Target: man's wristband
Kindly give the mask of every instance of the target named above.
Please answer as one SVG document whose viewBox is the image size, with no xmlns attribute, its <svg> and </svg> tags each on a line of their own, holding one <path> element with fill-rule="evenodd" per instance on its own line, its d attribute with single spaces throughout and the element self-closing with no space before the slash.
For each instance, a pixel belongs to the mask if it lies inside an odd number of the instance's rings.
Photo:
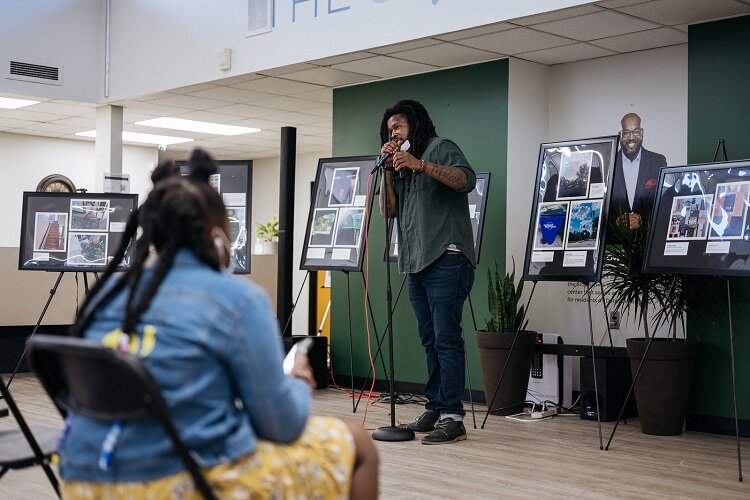
<svg viewBox="0 0 750 500">
<path fill-rule="evenodd" d="M 424 159 L 421 159 L 420 161 L 421 169 L 416 173 L 420 173 L 424 171 L 426 163 Z"/>
</svg>

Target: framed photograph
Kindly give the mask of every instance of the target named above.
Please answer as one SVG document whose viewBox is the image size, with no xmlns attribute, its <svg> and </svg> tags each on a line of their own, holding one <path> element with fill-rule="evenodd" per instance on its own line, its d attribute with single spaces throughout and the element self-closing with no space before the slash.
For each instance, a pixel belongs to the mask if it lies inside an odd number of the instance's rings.
<svg viewBox="0 0 750 500">
<path fill-rule="evenodd" d="M 534 250 L 562 250 L 564 247 L 564 240 L 566 236 L 566 226 L 568 218 L 570 202 L 550 202 L 541 204 L 537 211 L 536 233 L 533 246 Z"/>
<path fill-rule="evenodd" d="M 584 199 L 588 196 L 593 157 L 593 150 L 569 150 L 561 153 L 560 158 L 560 172 L 558 189 L 557 194 L 557 200 Z"/>
<path fill-rule="evenodd" d="M 671 216 L 671 220 L 668 228 L 667 237 L 668 240 L 705 240 L 708 233 L 709 223 L 709 218 L 711 213 L 713 196 L 712 194 L 698 196 L 675 196 L 672 201 Z"/>
<path fill-rule="evenodd" d="M 109 225 L 109 200 L 105 199 L 98 200 L 78 199 L 72 199 L 70 206 L 70 231 L 94 231 L 107 232 Z"/>
<path fill-rule="evenodd" d="M 524 262 L 523 279 L 529 281 L 572 281 L 591 283 L 600 281 L 603 261 L 606 222 L 611 190 L 614 180 L 614 167 L 618 142 L 617 135 L 596 138 L 540 144 Z"/>
<path fill-rule="evenodd" d="M 75 233 L 71 232 L 69 235 L 69 245 L 67 261 L 70 266 L 95 266 L 100 267 L 108 263 L 108 235 L 100 233 Z"/>
<path fill-rule="evenodd" d="M 68 224 L 68 213 L 37 212 L 34 217 L 34 243 L 33 248 L 34 252 L 62 252 L 66 251 L 66 239 Z"/>
<path fill-rule="evenodd" d="M 227 235 L 230 239 L 231 245 L 230 252 L 235 274 L 249 274 L 251 263 L 252 234 L 247 230 L 252 227 L 252 205 L 251 201 L 253 164 L 252 160 L 217 160 L 218 173 L 210 176 L 207 183 L 219 192 L 227 209 L 231 234 Z M 174 163 L 180 168 L 181 175 L 188 175 L 190 171 L 189 161 L 178 161 Z"/>
<path fill-rule="evenodd" d="M 750 226 L 747 215 L 750 197 L 750 160 L 741 161 L 666 167 L 661 170 L 652 218 L 643 271 L 655 273 L 706 274 L 721 276 L 750 276 Z"/>
<path fill-rule="evenodd" d="M 338 208 L 332 208 L 328 209 L 315 209 L 314 216 L 310 232 L 309 247 L 328 247 L 333 245 L 334 229 L 337 221 L 337 217 L 339 210 Z"/>
<path fill-rule="evenodd" d="M 351 206 L 355 200 L 355 196 L 359 174 L 359 168 L 338 168 L 333 171 L 332 187 L 330 191 L 328 207 L 347 206 Z"/>
<path fill-rule="evenodd" d="M 709 239 L 719 239 L 723 240 L 736 239 L 742 239 L 745 234 L 747 210 L 750 190 L 750 182 L 717 183 L 710 225 Z"/>
<path fill-rule="evenodd" d="M 591 200 L 587 201 L 573 201 L 570 205 L 570 216 L 565 237 L 565 248 L 579 250 L 596 250 L 599 243 L 599 234 L 602 204 L 601 200 Z"/>
<path fill-rule="evenodd" d="M 23 192 L 18 270 L 54 271 L 61 272 L 72 271 L 81 272 L 81 267 L 86 266 L 85 272 L 103 272 L 123 240 L 128 219 L 138 206 L 138 194 L 117 193 L 38 192 Z M 135 238 L 131 238 L 118 270 L 122 271 L 130 266 L 135 250 Z M 80 235 L 88 235 L 88 241 L 82 240 Z"/>
<path fill-rule="evenodd" d="M 377 156 L 358 156 L 356 157 L 325 158 L 319 159 L 310 205 L 300 266 L 300 270 L 322 270 L 361 271 L 363 262 L 366 239 L 362 235 L 366 231 L 375 190 L 375 182 L 367 182 L 375 164 Z"/>
</svg>

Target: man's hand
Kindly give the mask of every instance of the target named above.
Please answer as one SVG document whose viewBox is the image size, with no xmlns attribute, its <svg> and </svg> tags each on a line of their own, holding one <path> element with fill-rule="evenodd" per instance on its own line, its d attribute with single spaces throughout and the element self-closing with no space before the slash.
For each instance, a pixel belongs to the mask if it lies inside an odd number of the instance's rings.
<svg viewBox="0 0 750 500">
<path fill-rule="evenodd" d="M 617 219 L 617 223 L 621 225 L 627 225 L 630 231 L 635 231 L 641 227 L 642 219 L 639 213 L 632 212 L 628 212 L 620 215 Z"/>
<path fill-rule="evenodd" d="M 403 143 L 400 139 L 394 139 L 384 144 L 381 149 L 381 155 L 386 154 L 390 155 L 385 163 L 386 167 L 393 167 L 394 154 L 400 151 L 400 148 Z"/>
</svg>

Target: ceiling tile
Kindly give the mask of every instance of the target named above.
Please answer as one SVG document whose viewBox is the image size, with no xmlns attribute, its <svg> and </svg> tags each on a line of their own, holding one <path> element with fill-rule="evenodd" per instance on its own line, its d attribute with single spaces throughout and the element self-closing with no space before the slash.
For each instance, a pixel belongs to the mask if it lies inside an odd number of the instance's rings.
<svg viewBox="0 0 750 500">
<path fill-rule="evenodd" d="M 307 63 L 299 63 L 277 68 L 260 71 L 259 74 L 266 76 L 278 76 L 310 69 L 314 68 L 317 66 Z"/>
<path fill-rule="evenodd" d="M 509 23 L 502 22 L 469 29 L 434 36 L 433 38 L 446 41 L 452 41 L 494 33 L 514 28 L 515 26 Z"/>
<path fill-rule="evenodd" d="M 27 111 L 26 108 L 20 108 L 4 111 L 2 112 L 1 117 L 9 119 L 14 119 L 16 118 L 33 122 L 51 122 L 60 119 L 62 116 L 58 114 L 44 113 L 39 112 Z"/>
<path fill-rule="evenodd" d="M 258 105 L 276 110 L 291 111 L 303 111 L 306 109 L 320 108 L 320 103 L 315 101 L 311 101 L 295 97 L 285 96 L 275 96 L 265 100 L 262 102 L 257 103 Z"/>
<path fill-rule="evenodd" d="M 181 119 L 193 120 L 224 124 L 237 119 L 237 117 L 224 113 L 217 113 L 212 110 L 205 111 L 195 111 L 177 115 L 174 115 Z"/>
<path fill-rule="evenodd" d="M 635 16 L 648 19 L 666 25 L 686 24 L 737 15 L 750 12 L 750 5 L 737 2 L 733 0 L 715 0 L 699 2 L 692 0 L 656 0 L 652 2 L 625 7 L 616 10 Z"/>
<path fill-rule="evenodd" d="M 159 92 L 150 94 L 146 94 L 141 96 L 131 98 L 134 100 L 141 101 L 150 101 L 169 97 L 175 95 L 175 94 L 169 91 Z"/>
<path fill-rule="evenodd" d="M 387 78 L 429 71 L 436 69 L 436 67 L 431 65 L 427 65 L 411 61 L 406 61 L 382 55 L 336 65 L 332 68 L 348 71 L 376 76 L 383 78 Z"/>
<path fill-rule="evenodd" d="M 328 134 L 332 133 L 330 128 L 319 127 L 314 125 L 299 125 L 297 128 L 298 134 L 309 136 L 317 136 L 328 133 Z"/>
<path fill-rule="evenodd" d="M 689 42 L 687 34 L 677 30 L 669 28 L 661 28 L 657 29 L 644 31 L 593 41 L 589 43 L 618 52 L 629 52 L 685 43 Z"/>
<path fill-rule="evenodd" d="M 318 85 L 281 78 L 267 77 L 258 79 L 235 85 L 233 86 L 247 90 L 277 95 L 286 95 L 312 91 L 321 89 L 322 87 Z"/>
<path fill-rule="evenodd" d="M 228 123 L 234 125 L 252 127 L 260 128 L 263 131 L 276 130 L 285 125 L 285 124 L 277 121 L 266 118 L 245 118 Z"/>
<path fill-rule="evenodd" d="M 602 11 L 603 10 L 593 5 L 584 5 L 550 12 L 547 12 L 535 15 L 510 20 L 511 23 L 523 26 L 527 26 L 578 16 Z"/>
<path fill-rule="evenodd" d="M 458 41 L 455 43 L 485 50 L 489 50 L 501 54 L 506 54 L 510 55 L 518 53 L 544 49 L 560 46 L 572 43 L 569 39 L 527 28 L 518 28 L 497 33 Z"/>
<path fill-rule="evenodd" d="M 75 137 L 74 134 L 70 134 L 53 132 L 31 128 L 17 128 L 12 130 L 8 131 L 8 133 L 46 137 L 55 137 L 70 136 Z"/>
<path fill-rule="evenodd" d="M 203 84 L 189 85 L 191 86 L 181 87 L 176 89 L 170 90 L 170 92 L 180 94 L 188 94 L 216 87 L 219 85 L 212 83 L 201 83 Z"/>
<path fill-rule="evenodd" d="M 688 33 L 688 24 L 681 24 L 679 25 L 675 25 L 671 27 L 685 33 Z"/>
<path fill-rule="evenodd" d="M 55 102 L 41 102 L 41 103 L 22 108 L 30 111 L 44 113 L 48 113 L 66 116 L 78 116 L 95 111 L 96 106 L 91 104 L 80 105 L 62 104 Z"/>
<path fill-rule="evenodd" d="M 201 98 L 188 95 L 171 95 L 171 96 L 158 99 L 149 102 L 153 104 L 180 107 L 192 110 L 202 110 L 221 106 L 225 105 L 225 102 L 212 99 Z"/>
<path fill-rule="evenodd" d="M 20 119 L 10 118 L 5 118 L 3 113 L 0 111 L 0 128 L 9 129 L 27 127 L 39 122 Z"/>
<path fill-rule="evenodd" d="M 304 114 L 295 112 L 282 112 L 280 113 L 275 113 L 267 117 L 267 119 L 290 126 L 316 123 L 321 121 L 321 118 L 317 116 Z"/>
<path fill-rule="evenodd" d="M 215 80 L 211 82 L 220 85 L 224 85 L 228 86 L 237 84 L 252 80 L 254 79 L 263 78 L 263 76 L 255 73 L 251 73 Z"/>
<path fill-rule="evenodd" d="M 74 134 L 77 132 L 85 131 L 77 126 L 58 123 L 35 123 L 37 124 L 30 125 L 24 128 L 32 130 L 47 132 L 54 134 L 62 135 L 67 134 Z"/>
<path fill-rule="evenodd" d="M 127 116 L 128 109 L 129 110 L 136 113 L 154 116 L 172 116 L 192 111 L 192 109 L 182 107 L 161 105 L 151 101 L 145 102 L 132 101 L 125 105 L 123 104 L 125 116 Z"/>
<path fill-rule="evenodd" d="M 332 106 L 321 107 L 312 109 L 308 109 L 304 110 L 304 113 L 314 115 L 320 117 L 328 118 L 328 119 L 332 118 Z"/>
<path fill-rule="evenodd" d="M 347 85 L 374 79 L 371 76 L 347 72 L 325 67 L 315 67 L 315 68 L 293 73 L 285 74 L 285 78 L 300 81 L 333 87 Z"/>
<path fill-rule="evenodd" d="M 585 15 L 552 22 L 535 25 L 534 29 L 547 32 L 577 40 L 586 41 L 641 31 L 659 27 L 658 25 L 612 11 L 604 11 L 593 14 Z"/>
<path fill-rule="evenodd" d="M 441 41 L 430 38 L 420 39 L 376 48 L 368 49 L 368 52 L 371 52 L 379 54 L 386 54 L 403 51 L 416 49 L 433 45 L 439 44 Z"/>
<path fill-rule="evenodd" d="M 311 61 L 311 63 L 320 66 L 330 66 L 343 63 L 365 58 L 373 56 L 370 52 L 359 51 L 361 52 L 356 52 L 345 54 L 324 58 Z"/>
<path fill-rule="evenodd" d="M 606 8 L 615 8 L 627 6 L 642 3 L 646 3 L 652 0 L 604 0 L 602 1 L 596 2 L 596 5 Z"/>
<path fill-rule="evenodd" d="M 77 117 L 64 118 L 50 123 L 61 124 L 70 126 L 74 126 L 80 129 L 79 131 L 91 130 L 96 128 L 96 118 L 89 118 L 79 117 L 75 116 Z"/>
<path fill-rule="evenodd" d="M 314 91 L 302 92 L 294 95 L 298 97 L 310 100 L 319 101 L 317 102 L 332 104 L 333 96 L 333 89 L 329 88 L 323 88 Z"/>
<path fill-rule="evenodd" d="M 224 106 L 216 108 L 212 108 L 211 111 L 212 112 L 234 116 L 236 117 L 249 118 L 263 117 L 273 113 L 275 110 L 247 104 L 231 104 L 233 105 Z"/>
<path fill-rule="evenodd" d="M 456 45 L 452 43 L 447 43 L 439 45 L 433 46 L 391 54 L 392 57 L 442 67 L 448 67 L 484 61 L 498 58 L 498 54 L 460 45 Z"/>
<path fill-rule="evenodd" d="M 261 101 L 272 97 L 272 95 L 264 92 L 260 92 L 238 88 L 233 86 L 217 86 L 212 88 L 196 92 L 190 95 L 196 97 L 236 103 Z"/>
<path fill-rule="evenodd" d="M 579 43 L 570 45 L 526 53 L 518 55 L 516 57 L 530 61 L 548 65 L 557 64 L 617 54 L 616 53 L 602 48 L 593 46 L 585 43 Z"/>
</svg>

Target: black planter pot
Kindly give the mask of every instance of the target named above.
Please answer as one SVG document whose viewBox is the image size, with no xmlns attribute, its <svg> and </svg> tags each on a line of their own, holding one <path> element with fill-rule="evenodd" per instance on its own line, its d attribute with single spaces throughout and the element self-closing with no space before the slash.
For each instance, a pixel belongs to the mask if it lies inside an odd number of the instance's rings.
<svg viewBox="0 0 750 500">
<path fill-rule="evenodd" d="M 536 332 L 523 331 L 518 333 L 518 338 L 496 397 L 492 407 L 498 409 L 490 412 L 494 415 L 509 415 L 521 412 L 525 402 L 535 343 L 537 336 Z M 476 338 L 485 396 L 486 404 L 490 404 L 496 387 L 512 345 L 515 334 L 481 331 L 476 331 Z"/>
<path fill-rule="evenodd" d="M 693 362 L 697 351 L 698 342 L 691 340 L 654 339 L 635 385 L 635 393 L 642 432 L 646 434 L 668 436 L 682 434 L 687 410 Z M 626 339 L 633 377 L 635 375 L 646 348 L 647 339 Z"/>
</svg>

